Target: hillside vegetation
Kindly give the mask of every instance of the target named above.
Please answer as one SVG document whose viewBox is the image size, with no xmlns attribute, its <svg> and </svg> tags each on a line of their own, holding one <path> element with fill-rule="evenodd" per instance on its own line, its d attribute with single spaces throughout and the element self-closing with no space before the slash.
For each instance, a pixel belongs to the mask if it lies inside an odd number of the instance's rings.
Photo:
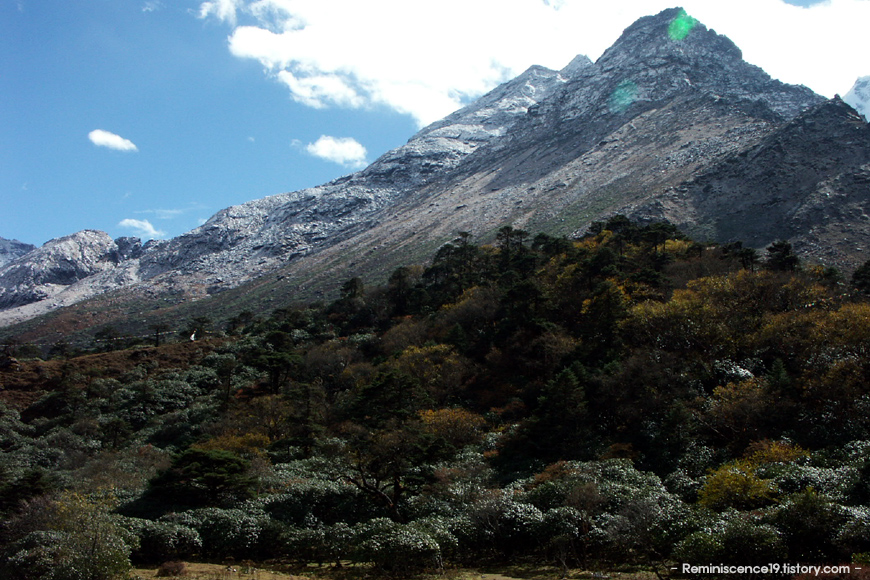
<svg viewBox="0 0 870 580">
<path fill-rule="evenodd" d="M 219 323 L 203 317 L 189 321 L 182 343 L 133 346 L 121 336 L 95 343 L 104 354 L 57 350 L 55 360 L 36 360 L 27 344 L 9 347 L 0 372 L 4 404 L 0 409 L 0 498 L 3 577 L 27 580 L 120 578 L 133 564 L 154 565 L 177 559 L 277 561 L 286 564 L 361 564 L 394 575 L 439 570 L 448 565 L 528 562 L 586 569 L 641 565 L 665 574 L 674 563 L 837 563 L 870 559 L 870 305 L 865 298 L 870 268 L 859 268 L 850 284 L 829 268 L 801 266 L 785 241 L 770 246 L 765 257 L 737 244 L 714 246 L 691 242 L 665 223 L 640 226 L 616 216 L 579 241 L 502 228 L 493 246 L 477 246 L 466 233 L 439 249 L 428 266 L 399 267 L 382 287 L 367 288 L 359 278 L 348 280 L 334 302 L 284 307 L 263 319 L 246 312 Z"/>
</svg>

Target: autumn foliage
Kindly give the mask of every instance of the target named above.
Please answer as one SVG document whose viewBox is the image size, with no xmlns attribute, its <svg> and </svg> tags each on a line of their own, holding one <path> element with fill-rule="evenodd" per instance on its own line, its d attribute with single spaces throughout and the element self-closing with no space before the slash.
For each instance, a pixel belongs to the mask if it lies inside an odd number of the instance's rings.
<svg viewBox="0 0 870 580">
<path fill-rule="evenodd" d="M 0 483 L 5 524 L 0 535 L 8 572 L 23 578 L 54 578 L 51 561 L 77 567 L 88 541 L 112 540 L 99 555 L 111 577 L 133 560 L 156 563 L 189 557 L 264 559 L 331 564 L 353 560 L 396 575 L 443 568 L 447 564 L 526 560 L 570 567 L 641 565 L 659 570 L 674 562 L 845 561 L 870 553 L 870 313 L 860 274 L 852 287 L 825 267 L 802 267 L 785 244 L 772 245 L 766 261 L 738 246 L 698 245 L 664 223 L 642 226 L 616 216 L 575 241 L 503 227 L 488 245 L 477 245 L 464 233 L 438 250 L 429 265 L 400 268 L 381 286 L 351 278 L 333 302 L 282 306 L 270 314 L 234 316 L 220 340 L 172 366 L 148 354 L 179 345 L 129 351 L 144 362 L 115 371 L 53 362 L 31 388 L 39 393 L 0 412 Z M 111 488 L 114 504 L 99 503 Z"/>
</svg>

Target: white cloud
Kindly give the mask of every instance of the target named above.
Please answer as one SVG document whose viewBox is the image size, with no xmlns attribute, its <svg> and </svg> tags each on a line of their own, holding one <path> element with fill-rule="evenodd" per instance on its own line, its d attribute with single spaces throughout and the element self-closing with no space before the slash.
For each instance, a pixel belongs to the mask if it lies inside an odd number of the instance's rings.
<svg viewBox="0 0 870 580">
<path fill-rule="evenodd" d="M 314 108 L 324 108 L 330 105 L 351 108 L 358 108 L 364 105 L 367 100 L 337 74 L 316 75 L 300 78 L 295 77 L 291 71 L 283 70 L 278 73 L 278 78 L 289 87 L 294 100 Z"/>
<path fill-rule="evenodd" d="M 606 3 L 583 0 L 452 0 L 419 3 L 400 0 L 218 0 L 201 3 L 200 15 L 213 16 L 234 25 L 228 44 L 233 55 L 257 60 L 276 78 L 287 85 L 294 99 L 311 107 L 340 107 L 355 108 L 385 106 L 413 117 L 420 126 L 437 119 L 536 63 L 559 70 L 579 53 L 597 59 L 635 19 L 674 6 L 673 0 L 612 0 Z M 826 96 L 847 91 L 857 77 L 867 73 L 865 29 L 870 19 L 870 3 L 866 0 L 830 0 L 804 9 L 779 0 L 733 0 L 729 2 L 682 0 L 680 4 L 707 26 L 730 37 L 744 52 L 745 59 L 785 82 L 803 84 Z M 234 24 L 243 16 L 246 25 Z"/>
<path fill-rule="evenodd" d="M 364 146 L 352 138 L 339 138 L 323 135 L 316 142 L 308 144 L 305 148 L 308 153 L 312 155 L 347 167 L 356 168 L 362 168 L 367 164 L 365 159 L 367 152 Z"/>
<path fill-rule="evenodd" d="M 120 227 L 133 230 L 139 237 L 152 239 L 166 237 L 166 232 L 157 229 L 147 220 L 140 220 L 128 218 L 121 220 L 118 225 Z"/>
<path fill-rule="evenodd" d="M 158 209 L 154 210 L 142 210 L 133 212 L 139 214 L 153 214 L 156 218 L 165 220 L 169 219 L 173 219 L 179 216 L 184 214 L 188 210 L 182 209 Z"/>
<path fill-rule="evenodd" d="M 147 0 L 144 4 L 142 8 L 142 12 L 154 12 L 160 10 L 164 7 L 162 2 L 159 0 Z"/>
<path fill-rule="evenodd" d="M 95 145 L 121 151 L 139 151 L 133 142 L 118 135 L 104 130 L 97 129 L 88 134 L 90 141 Z"/>
<path fill-rule="evenodd" d="M 200 6 L 199 18 L 206 18 L 210 16 L 214 16 L 221 20 L 229 23 L 235 26 L 237 19 L 237 12 L 243 4 L 243 0 L 214 0 L 203 2 Z"/>
</svg>

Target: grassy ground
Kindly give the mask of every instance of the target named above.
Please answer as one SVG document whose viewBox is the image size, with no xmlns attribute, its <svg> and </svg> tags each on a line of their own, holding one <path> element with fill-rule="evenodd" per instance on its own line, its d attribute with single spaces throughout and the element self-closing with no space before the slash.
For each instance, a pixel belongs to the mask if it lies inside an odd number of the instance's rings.
<svg viewBox="0 0 870 580">
<path fill-rule="evenodd" d="M 400 580 L 399 576 L 385 576 L 363 566 L 350 566 L 340 569 L 329 567 L 310 567 L 293 570 L 293 573 L 236 564 L 231 565 L 221 564 L 186 563 L 185 572 L 181 577 L 187 580 L 371 580 L 382 578 L 393 580 Z M 421 574 L 414 580 L 553 580 L 563 578 L 582 580 L 610 579 L 615 580 L 655 580 L 656 576 L 651 572 L 610 572 L 604 573 L 585 570 L 570 570 L 567 576 L 563 576 L 562 570 L 555 567 L 522 565 L 475 570 L 465 569 L 447 569 L 441 574 Z M 149 580 L 157 577 L 157 568 L 150 569 L 133 569 L 132 580 Z"/>
<path fill-rule="evenodd" d="M 188 580 L 308 580 L 303 577 L 279 572 L 236 564 L 229 566 L 222 564 L 185 563 L 185 568 L 183 573 L 180 577 Z M 148 580 L 158 577 L 156 568 L 149 569 L 134 569 L 131 576 L 135 580 Z"/>
</svg>

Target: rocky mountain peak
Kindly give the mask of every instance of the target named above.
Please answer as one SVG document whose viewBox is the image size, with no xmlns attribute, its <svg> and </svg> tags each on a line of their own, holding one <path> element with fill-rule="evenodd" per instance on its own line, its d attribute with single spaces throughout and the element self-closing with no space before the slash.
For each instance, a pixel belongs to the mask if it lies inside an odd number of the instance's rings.
<svg viewBox="0 0 870 580">
<path fill-rule="evenodd" d="M 626 87 L 633 101 L 652 101 L 671 97 L 681 91 L 695 90 L 715 97 L 756 102 L 767 106 L 772 113 L 786 119 L 790 119 L 809 106 L 822 100 L 806 87 L 788 85 L 772 79 L 761 69 L 744 61 L 740 50 L 730 39 L 709 29 L 681 8 L 672 8 L 655 15 L 642 18 L 626 29 L 616 43 L 603 54 L 595 64 L 603 71 L 611 74 L 616 87 Z"/>
<path fill-rule="evenodd" d="M 664 60 L 675 59 L 686 61 L 701 59 L 728 60 L 742 60 L 742 54 L 738 47 L 729 39 L 710 30 L 682 8 L 671 8 L 654 15 L 641 18 L 626 29 L 620 37 L 598 60 L 599 65 L 605 67 L 617 63 L 623 67 L 628 59 L 632 59 L 645 66 L 660 66 Z"/>
<path fill-rule="evenodd" d="M 569 78 L 576 76 L 590 67 L 594 66 L 594 63 L 586 55 L 577 55 L 570 63 L 560 70 L 560 74 L 564 77 Z"/>
</svg>

